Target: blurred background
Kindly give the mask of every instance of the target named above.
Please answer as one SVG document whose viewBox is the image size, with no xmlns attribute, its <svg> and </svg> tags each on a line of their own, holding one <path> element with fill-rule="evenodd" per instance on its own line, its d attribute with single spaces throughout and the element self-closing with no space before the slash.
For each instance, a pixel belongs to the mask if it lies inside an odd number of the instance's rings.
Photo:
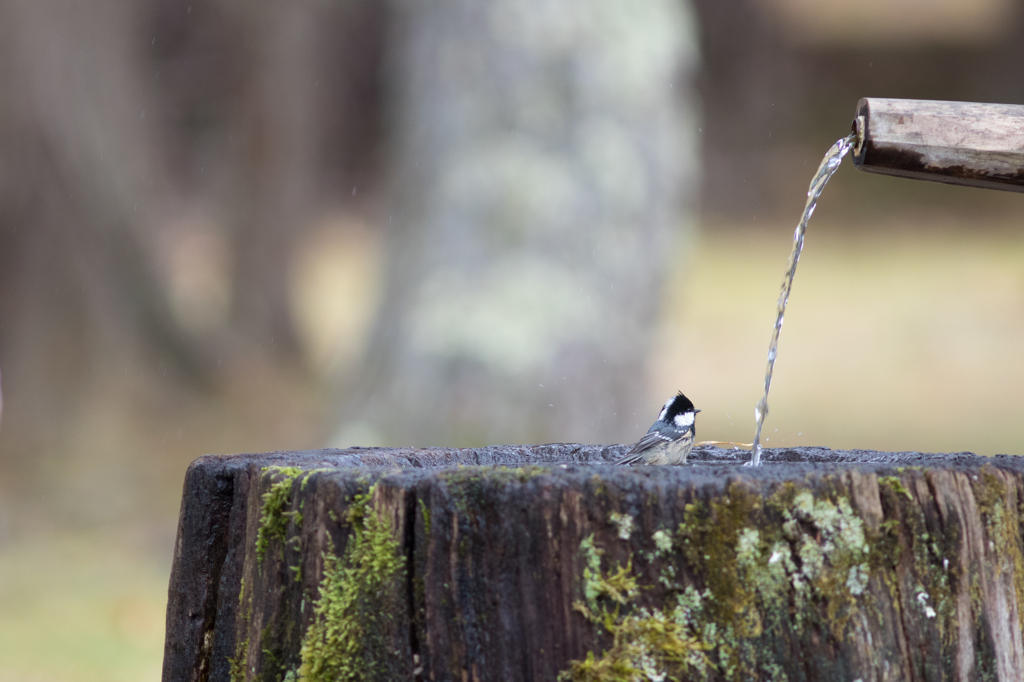
<svg viewBox="0 0 1024 682">
<path fill-rule="evenodd" d="M 701 409 L 699 439 L 751 441 L 778 290 L 810 177 L 828 147 L 847 132 L 860 96 L 1024 103 L 1024 5 L 1012 0 L 931 0 L 822 3 L 811 0 L 493 1 L 233 0 L 94 1 L 0 0 L 0 366 L 4 399 L 0 434 L 0 681 L 158 680 L 166 590 L 184 470 L 197 455 L 354 445 L 478 445 L 511 442 L 632 442 L 647 429 L 667 395 L 682 388 Z M 782 338 L 766 427 L 767 444 L 1020 454 L 1024 437 L 1024 196 L 860 174 L 847 162 L 830 183 L 811 223 Z"/>
</svg>

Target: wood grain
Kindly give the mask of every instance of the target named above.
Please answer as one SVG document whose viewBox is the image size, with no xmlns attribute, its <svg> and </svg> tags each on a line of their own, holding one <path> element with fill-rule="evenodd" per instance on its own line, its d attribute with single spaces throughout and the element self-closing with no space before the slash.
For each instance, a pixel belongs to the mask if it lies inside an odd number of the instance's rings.
<svg viewBox="0 0 1024 682">
<path fill-rule="evenodd" d="M 1024 469 L 1018 458 L 808 449 L 768 450 L 768 463 L 756 470 L 739 466 L 738 454 L 707 447 L 694 452 L 691 467 L 615 467 L 608 465 L 626 446 L 557 445 L 466 450 L 352 450 L 200 458 L 188 472 L 169 600 L 164 680 L 298 680 L 343 667 L 346 679 L 524 680 L 617 679 L 586 668 L 586 662 L 641 666 L 679 679 L 900 680 L 1020 680 L 1024 674 L 1020 603 L 1024 593 L 1024 546 L 1020 524 Z M 329 660 L 312 656 L 308 641 L 325 590 L 337 590 L 327 577 L 333 564 L 351 571 L 344 585 L 357 618 L 332 620 L 354 646 Z M 261 558 L 256 548 L 273 490 L 283 496 L 284 532 L 270 539 Z M 356 578 L 358 564 L 381 559 L 382 552 L 399 563 L 368 592 Z M 669 657 L 670 644 L 690 647 L 684 657 Z M 616 598 L 607 586 L 624 586 Z"/>
</svg>

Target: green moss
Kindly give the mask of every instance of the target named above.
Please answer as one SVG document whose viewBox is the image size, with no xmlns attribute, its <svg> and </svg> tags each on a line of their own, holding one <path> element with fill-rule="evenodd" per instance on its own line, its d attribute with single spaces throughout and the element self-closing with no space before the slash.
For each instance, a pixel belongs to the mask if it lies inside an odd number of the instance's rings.
<svg viewBox="0 0 1024 682">
<path fill-rule="evenodd" d="M 959 558 L 961 538 L 959 524 L 949 524 L 939 537 L 933 537 L 928 531 L 925 517 L 921 508 L 908 493 L 904 496 L 908 502 L 896 499 L 889 500 L 888 504 L 898 504 L 902 521 L 902 529 L 908 540 L 913 557 L 914 571 L 920 582 L 915 587 L 913 595 L 921 614 L 928 620 L 934 619 L 939 631 L 941 641 L 947 652 L 945 664 L 952 666 L 954 662 L 957 631 L 956 612 L 956 598 L 952 583 L 960 578 Z M 898 562 L 899 553 L 894 551 L 895 558 Z M 894 494 L 900 492 L 894 487 Z"/>
<path fill-rule="evenodd" d="M 514 468 L 501 465 L 491 466 L 469 466 L 461 465 L 456 468 L 443 471 L 437 476 L 450 485 L 481 484 L 487 482 L 502 484 L 507 483 L 524 483 L 534 478 L 550 473 L 548 468 L 535 465 L 528 465 Z"/>
<path fill-rule="evenodd" d="M 650 535 L 651 550 L 640 554 L 656 567 L 657 582 L 645 586 L 633 572 L 633 554 L 625 566 L 601 567 L 601 553 L 591 535 L 581 543 L 583 599 L 575 609 L 611 636 L 611 645 L 599 655 L 592 651 L 561 674 L 563 680 L 641 680 L 716 677 L 730 680 L 763 679 L 784 680 L 783 670 L 789 650 L 769 645 L 795 637 L 804 638 L 820 627 L 841 641 L 850 619 L 865 602 L 868 583 L 880 565 L 871 548 L 871 535 L 836 482 L 825 480 L 820 494 L 789 482 L 779 486 L 768 499 L 736 482 L 723 495 L 685 505 L 683 522 L 674 533 L 661 528 Z M 620 529 L 619 538 L 629 538 L 636 530 L 623 533 L 624 518 L 610 515 L 609 521 Z M 657 590 L 659 597 L 643 597 Z M 653 599 L 654 606 L 640 604 Z"/>
<path fill-rule="evenodd" d="M 422 498 L 419 498 L 419 502 L 424 528 L 424 535 L 429 538 L 431 531 L 431 511 Z"/>
<path fill-rule="evenodd" d="M 909 491 L 903 484 L 899 476 L 881 476 L 877 478 L 880 486 L 888 486 L 897 494 L 903 495 L 907 499 L 912 501 L 913 497 Z M 900 471 L 904 470 L 900 467 Z"/>
<path fill-rule="evenodd" d="M 324 574 L 320 586 L 320 595 L 314 606 L 314 619 L 302 642 L 299 679 L 312 682 L 372 680 L 386 677 L 388 662 L 395 658 L 391 645 L 404 594 L 405 568 L 388 516 L 373 508 L 372 491 L 356 496 L 345 517 L 352 530 L 343 556 L 339 558 L 329 549 L 324 555 Z"/>
<path fill-rule="evenodd" d="M 1007 487 L 993 468 L 985 466 L 979 473 L 979 479 L 974 486 L 974 491 L 980 513 L 986 528 L 988 539 L 993 545 L 997 574 L 1001 574 L 1007 571 L 1012 572 L 1018 605 L 1024 606 L 1024 554 L 1021 547 L 1019 510 L 1017 505 L 1007 504 Z M 1024 608 L 1018 608 L 1022 629 L 1024 629 Z"/>
<path fill-rule="evenodd" d="M 248 635 L 252 617 L 252 593 L 247 591 L 247 582 L 242 578 L 239 599 L 239 608 L 240 610 L 248 593 L 248 606 L 243 617 L 243 625 L 238 631 L 239 635 L 243 632 L 245 636 L 236 641 L 234 656 L 229 659 L 229 668 L 230 682 L 243 682 L 246 678 L 246 671 L 249 643 Z"/>
<path fill-rule="evenodd" d="M 294 480 L 304 472 L 300 469 L 293 467 L 264 467 L 263 474 L 277 478 L 262 496 L 262 504 L 256 543 L 257 558 L 261 563 L 272 540 L 285 541 L 288 523 L 292 521 L 297 525 L 301 525 L 302 517 L 300 512 L 287 511 L 292 505 L 292 489 Z M 281 550 L 283 558 L 283 544 Z"/>
<path fill-rule="evenodd" d="M 312 478 L 312 474 L 323 472 L 336 472 L 335 468 L 324 467 L 320 468 L 305 470 L 303 472 L 303 479 L 299 490 L 304 491 L 309 482 Z"/>
<path fill-rule="evenodd" d="M 632 556 L 626 565 L 604 572 L 600 570 L 600 550 L 595 547 L 592 536 L 585 539 L 579 548 L 585 560 L 582 583 L 585 601 L 576 604 L 576 609 L 611 635 L 613 644 L 598 656 L 590 651 L 584 660 L 576 661 L 559 678 L 565 680 L 602 680 L 675 679 L 691 674 L 703 675 L 714 669 L 734 679 L 753 673 L 753 668 L 745 664 L 740 649 L 753 656 L 742 640 L 759 637 L 763 628 L 760 615 L 753 607 L 759 581 L 771 592 L 772 570 L 765 577 L 746 576 L 759 559 L 763 543 L 759 531 L 747 526 L 751 516 L 760 510 L 760 497 L 742 487 L 733 485 L 726 496 L 706 504 L 697 501 L 686 506 L 684 519 L 675 538 L 663 528 L 650 536 L 655 549 L 649 556 L 668 559 L 658 581 L 671 590 L 661 608 L 642 607 L 634 603 L 642 588 L 632 573 Z M 671 559 L 682 559 L 699 573 L 705 588 L 702 592 L 693 585 L 679 586 Z M 631 536 L 633 519 L 617 515 L 610 520 L 619 528 L 619 538 Z"/>
<path fill-rule="evenodd" d="M 876 533 L 874 533 L 873 544 L 876 551 L 872 554 L 872 559 L 879 563 L 875 567 L 880 567 L 884 564 L 885 568 L 894 569 L 898 565 L 902 552 L 902 547 L 900 534 L 901 524 L 898 518 L 892 518 L 881 522 Z"/>
<path fill-rule="evenodd" d="M 246 668 L 248 652 L 248 638 L 237 641 L 234 658 L 229 659 L 229 672 L 231 682 L 243 682 L 246 678 Z"/>
<path fill-rule="evenodd" d="M 792 481 L 785 481 L 777 487 L 775 491 L 768 498 L 766 504 L 768 508 L 780 515 L 785 513 L 793 507 L 794 502 L 796 495 L 802 490 Z"/>
<path fill-rule="evenodd" d="M 524 483 L 534 478 L 550 473 L 548 468 L 534 465 L 512 468 L 504 466 L 467 466 L 461 465 L 453 469 L 444 470 L 438 474 L 438 478 L 448 486 L 450 495 L 459 516 L 465 519 L 473 516 L 487 500 L 486 489 L 517 483 Z"/>
<path fill-rule="evenodd" d="M 693 623 L 702 645 L 712 652 L 714 667 L 728 679 L 738 679 L 754 675 L 758 656 L 755 643 L 765 632 L 774 630 L 786 616 L 786 601 L 777 598 L 788 586 L 785 567 L 791 564 L 791 553 L 778 530 L 767 520 L 762 498 L 742 485 L 732 484 L 725 495 L 704 503 L 699 501 L 687 505 L 677 535 L 682 557 L 697 581 L 697 586 L 690 585 L 681 604 L 687 604 L 686 618 Z"/>
<path fill-rule="evenodd" d="M 273 624 L 269 623 L 263 629 L 260 634 L 260 647 L 269 664 L 275 668 L 280 668 L 280 662 L 278 657 L 272 646 L 274 639 L 274 631 Z"/>
<path fill-rule="evenodd" d="M 795 585 L 808 586 L 810 590 L 797 588 L 797 613 L 809 608 L 809 598 L 823 598 L 827 601 L 826 616 L 834 637 L 841 638 L 848 620 L 856 611 L 857 599 L 865 590 L 871 573 L 870 550 L 863 521 L 854 513 L 847 498 L 842 496 L 833 501 L 827 498 L 816 498 L 806 489 L 796 496 L 791 517 L 811 526 L 814 533 L 803 533 L 799 548 L 801 563 L 799 574 L 800 583 L 794 581 Z"/>
<path fill-rule="evenodd" d="M 592 534 L 582 541 L 580 551 L 584 558 L 583 585 L 584 601 L 575 603 L 573 607 L 589 621 L 612 636 L 612 645 L 597 658 L 591 650 L 583 661 L 572 661 L 570 668 L 559 675 L 559 680 L 586 681 L 621 681 L 666 679 L 666 675 L 684 672 L 696 667 L 706 667 L 703 647 L 691 631 L 690 623 L 675 609 L 651 610 L 644 608 L 629 608 L 629 604 L 639 595 L 638 581 L 632 574 L 632 557 L 625 565 L 606 572 L 601 570 L 601 550 L 596 548 Z"/>
<path fill-rule="evenodd" d="M 683 552 L 688 564 L 696 569 L 700 579 L 715 598 L 712 608 L 716 618 L 731 625 L 747 622 L 753 594 L 748 590 L 739 572 L 739 554 L 736 547 L 740 533 L 747 527 L 753 514 L 761 509 L 761 498 L 744 487 L 734 484 L 725 496 L 713 499 L 709 505 L 697 501 L 686 506 L 683 521 L 678 530 Z"/>
<path fill-rule="evenodd" d="M 609 597 L 613 602 L 620 605 L 625 603 L 636 594 L 636 581 L 629 575 L 632 568 L 632 561 L 625 567 L 621 567 L 613 573 L 606 575 L 600 569 L 602 551 L 594 545 L 594 537 L 593 533 L 581 542 L 580 551 L 585 558 L 586 564 L 583 573 L 583 585 L 586 607 L 593 610 L 598 608 L 598 599 L 603 596 Z"/>
</svg>

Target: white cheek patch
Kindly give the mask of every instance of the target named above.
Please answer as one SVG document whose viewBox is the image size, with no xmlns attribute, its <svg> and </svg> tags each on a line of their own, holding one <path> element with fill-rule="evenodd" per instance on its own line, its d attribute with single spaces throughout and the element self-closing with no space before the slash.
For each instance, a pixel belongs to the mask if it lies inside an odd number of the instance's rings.
<svg viewBox="0 0 1024 682">
<path fill-rule="evenodd" d="M 664 405 L 659 415 L 658 419 L 663 421 L 672 402 L 673 402 L 674 398 L 669 398 Z"/>
<path fill-rule="evenodd" d="M 674 418 L 674 422 L 677 427 L 683 429 L 690 427 L 694 424 L 695 416 L 694 412 L 687 412 L 678 415 Z"/>
</svg>

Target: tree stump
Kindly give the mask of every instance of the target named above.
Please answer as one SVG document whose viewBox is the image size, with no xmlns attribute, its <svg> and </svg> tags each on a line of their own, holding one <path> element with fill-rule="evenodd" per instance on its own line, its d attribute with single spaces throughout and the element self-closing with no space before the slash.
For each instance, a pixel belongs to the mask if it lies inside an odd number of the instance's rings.
<svg viewBox="0 0 1024 682">
<path fill-rule="evenodd" d="M 756 470 L 740 466 L 749 453 L 698 447 L 685 467 L 612 467 L 627 446 L 553 445 L 464 449 L 355 449 L 199 458 L 187 472 L 170 586 L 163 680 L 229 681 L 366 680 L 1024 680 L 1022 515 L 1024 464 L 1018 457 L 846 451 L 811 448 L 766 450 L 766 464 Z"/>
</svg>

